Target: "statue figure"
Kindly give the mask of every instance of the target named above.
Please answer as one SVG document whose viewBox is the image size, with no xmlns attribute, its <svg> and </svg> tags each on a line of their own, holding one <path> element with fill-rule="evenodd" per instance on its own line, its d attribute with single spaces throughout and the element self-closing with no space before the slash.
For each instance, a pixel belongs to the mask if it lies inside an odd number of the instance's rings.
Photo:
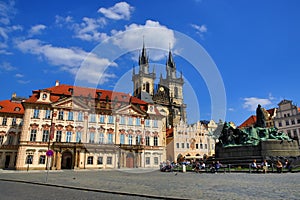
<svg viewBox="0 0 300 200">
<path fill-rule="evenodd" d="M 265 128 L 265 117 L 263 111 L 263 109 L 262 109 L 260 104 L 258 104 L 258 106 L 256 110 L 256 122 L 255 126 L 258 127 Z"/>
</svg>

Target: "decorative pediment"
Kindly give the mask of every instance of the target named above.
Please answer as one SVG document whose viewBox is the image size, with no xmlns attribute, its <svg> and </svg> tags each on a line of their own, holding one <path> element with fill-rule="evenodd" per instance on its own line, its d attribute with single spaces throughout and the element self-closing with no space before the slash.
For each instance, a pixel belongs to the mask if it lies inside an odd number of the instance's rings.
<svg viewBox="0 0 300 200">
<path fill-rule="evenodd" d="M 80 99 L 76 98 L 69 97 L 69 98 L 60 99 L 60 100 L 52 104 L 52 106 L 58 109 L 62 109 L 77 110 L 88 110 L 90 109 L 88 105 L 87 105 L 83 102 Z"/>
<path fill-rule="evenodd" d="M 116 113 L 118 113 L 120 115 L 124 115 L 137 116 L 144 117 L 146 116 L 146 112 L 140 109 L 136 106 L 132 105 L 127 105 L 123 107 L 117 110 L 116 109 Z"/>
</svg>

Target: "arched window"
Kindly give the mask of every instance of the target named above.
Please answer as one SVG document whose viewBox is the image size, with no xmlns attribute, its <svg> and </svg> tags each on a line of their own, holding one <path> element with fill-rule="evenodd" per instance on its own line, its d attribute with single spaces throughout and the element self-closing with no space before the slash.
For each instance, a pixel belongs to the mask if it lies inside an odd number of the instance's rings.
<svg viewBox="0 0 300 200">
<path fill-rule="evenodd" d="M 146 92 L 150 93 L 149 92 L 150 90 L 150 86 L 149 82 L 146 82 Z"/>
</svg>

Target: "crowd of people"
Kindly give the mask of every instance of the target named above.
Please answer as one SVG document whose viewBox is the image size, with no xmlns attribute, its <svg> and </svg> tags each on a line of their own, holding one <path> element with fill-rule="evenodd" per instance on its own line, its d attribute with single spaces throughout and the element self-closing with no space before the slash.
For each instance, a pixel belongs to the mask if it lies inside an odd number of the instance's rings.
<svg viewBox="0 0 300 200">
<path fill-rule="evenodd" d="M 202 160 L 191 161 L 189 160 L 185 160 L 179 163 L 172 162 L 168 161 L 161 164 L 161 171 L 164 172 L 171 172 L 174 170 L 184 166 L 185 169 L 189 165 L 193 172 L 199 173 L 202 171 L 214 173 L 218 173 L 222 167 L 226 167 L 223 165 L 218 161 L 212 161 L 210 164 L 206 165 L 204 160 L 200 159 Z M 264 159 L 262 163 L 258 164 L 255 158 L 252 163 L 250 165 L 251 170 L 257 172 L 262 171 L 263 173 L 267 173 L 270 167 L 270 165 L 266 159 Z M 271 167 L 275 166 L 278 173 L 282 173 L 283 169 L 287 169 L 290 173 L 291 171 L 291 164 L 288 159 L 285 159 L 284 163 L 279 160 L 275 161 L 277 162 Z"/>
<path fill-rule="evenodd" d="M 199 173 L 202 171 L 209 171 L 213 173 L 217 173 L 220 169 L 222 166 L 222 164 L 218 161 L 214 162 L 214 161 L 210 164 L 206 166 L 205 162 L 201 158 L 201 160 L 192 161 L 188 160 L 184 160 L 183 162 L 178 163 L 167 161 L 163 163 L 161 163 L 161 171 L 164 172 L 171 172 L 181 166 L 186 166 L 184 167 L 190 166 L 194 172 Z"/>
<path fill-rule="evenodd" d="M 257 164 L 256 160 L 254 159 L 252 163 L 251 164 L 251 169 L 255 170 L 257 171 L 262 170 L 263 173 L 267 173 L 268 171 L 269 166 L 270 168 L 270 163 L 269 165 L 267 161 L 265 158 L 261 164 Z M 288 170 L 290 173 L 291 169 L 291 165 L 288 159 L 285 159 L 284 163 L 283 163 L 279 160 L 276 161 L 276 169 L 278 173 L 282 173 L 282 172 L 284 168 Z"/>
</svg>

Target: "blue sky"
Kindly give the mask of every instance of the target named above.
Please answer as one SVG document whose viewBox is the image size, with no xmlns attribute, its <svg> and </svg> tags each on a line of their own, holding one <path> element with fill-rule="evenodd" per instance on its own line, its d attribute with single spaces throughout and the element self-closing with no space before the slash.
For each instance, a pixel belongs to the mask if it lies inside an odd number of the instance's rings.
<svg viewBox="0 0 300 200">
<path fill-rule="evenodd" d="M 233 121 L 238 125 L 255 112 L 258 103 L 268 109 L 276 106 L 283 98 L 291 100 L 296 104 L 300 102 L 299 86 L 300 36 L 300 2 L 296 0 L 267 0 L 263 1 L 249 0 L 214 0 L 160 1 L 156 0 L 132 1 L 66 1 L 0 1 L 0 100 L 9 99 L 14 91 L 19 96 L 29 97 L 32 90 L 45 88 L 53 86 L 56 80 L 66 84 L 76 84 L 86 86 L 96 86 L 103 89 L 116 90 L 128 93 L 132 92 L 131 74 L 132 67 L 137 65 L 139 52 L 144 41 L 151 64 L 157 72 L 157 76 L 164 71 L 168 48 L 172 50 L 179 75 L 181 71 L 185 79 L 185 100 L 187 107 L 189 124 L 201 119 L 218 118 L 219 115 L 211 115 L 213 107 L 223 115 L 226 121 Z M 183 53 L 183 49 L 178 46 L 178 35 L 199 44 L 207 54 L 206 59 L 210 58 L 216 66 L 200 64 L 203 74 L 196 70 L 200 66 L 194 66 Z M 114 46 L 120 49 L 112 61 L 109 55 L 113 49 L 103 45 L 106 41 L 114 42 Z M 226 104 L 217 96 L 224 86 Z M 209 71 L 216 67 L 223 84 L 213 82 L 218 80 L 218 75 Z M 200 50 L 191 48 L 190 52 L 197 58 Z M 218 108 L 218 101 L 226 106 Z M 133 31 L 138 29 L 144 32 Z M 188 44 L 183 48 L 189 48 Z"/>
</svg>

